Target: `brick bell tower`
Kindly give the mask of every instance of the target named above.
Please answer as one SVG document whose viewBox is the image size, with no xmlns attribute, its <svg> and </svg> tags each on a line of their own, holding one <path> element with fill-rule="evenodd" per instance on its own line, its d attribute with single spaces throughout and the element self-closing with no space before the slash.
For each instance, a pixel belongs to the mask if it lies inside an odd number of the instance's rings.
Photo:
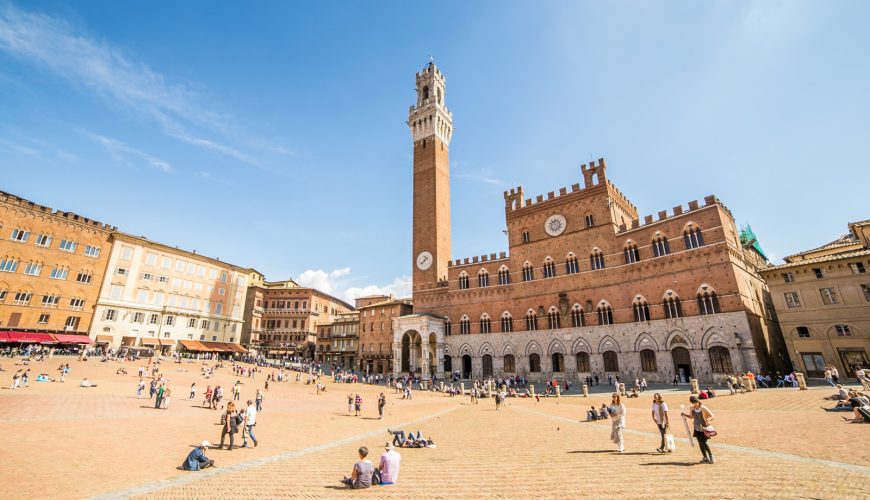
<svg viewBox="0 0 870 500">
<path fill-rule="evenodd" d="M 450 224 L 449 163 L 449 145 L 452 134 L 452 116 L 445 106 L 445 78 L 431 60 L 422 71 L 416 74 L 416 105 L 410 107 L 408 123 L 413 141 L 413 287 L 417 289 L 434 287 L 439 280 L 446 280 L 448 264 L 451 253 Z"/>
</svg>

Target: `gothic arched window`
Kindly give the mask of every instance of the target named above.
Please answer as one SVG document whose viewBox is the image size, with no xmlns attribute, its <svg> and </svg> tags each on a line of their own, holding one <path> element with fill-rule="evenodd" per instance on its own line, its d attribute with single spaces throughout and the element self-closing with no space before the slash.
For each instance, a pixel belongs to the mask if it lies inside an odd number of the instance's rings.
<svg viewBox="0 0 870 500">
<path fill-rule="evenodd" d="M 478 286 L 482 288 L 488 287 L 488 280 L 489 276 L 487 271 L 483 268 L 478 274 Z"/>
<path fill-rule="evenodd" d="M 485 334 L 491 333 L 491 322 L 490 317 L 485 312 L 480 319 L 480 333 Z"/>
<path fill-rule="evenodd" d="M 463 316 L 460 321 L 460 334 L 462 335 L 466 335 L 470 334 L 470 321 L 467 316 Z"/>
<path fill-rule="evenodd" d="M 658 232 L 656 236 L 653 240 L 652 243 L 654 257 L 659 257 L 671 254 L 670 251 L 668 240 L 666 236 Z"/>
<path fill-rule="evenodd" d="M 580 327 L 584 326 L 584 316 L 582 308 L 577 304 L 571 309 L 571 317 L 572 327 Z"/>
<path fill-rule="evenodd" d="M 551 307 L 547 314 L 548 324 L 548 329 L 557 329 L 561 328 L 561 323 L 560 316 L 558 311 L 555 307 Z"/>
<path fill-rule="evenodd" d="M 554 263 L 551 258 L 547 258 L 543 266 L 543 274 L 545 278 L 551 278 L 556 276 L 556 268 Z"/>
<path fill-rule="evenodd" d="M 624 255 L 626 264 L 631 264 L 639 261 L 639 252 L 637 246 L 633 241 L 629 240 L 626 244 L 624 248 Z"/>
<path fill-rule="evenodd" d="M 506 266 L 502 266 L 498 271 L 498 277 L 499 285 L 506 285 L 510 283 L 510 272 Z"/>
<path fill-rule="evenodd" d="M 676 319 L 682 317 L 681 301 L 679 297 L 669 290 L 663 299 L 663 306 L 665 313 L 665 317 L 668 319 Z"/>
<path fill-rule="evenodd" d="M 685 229 L 683 235 L 685 246 L 687 250 L 688 250 L 700 247 L 704 245 L 703 235 L 700 228 L 693 223 L 689 223 Z"/>
<path fill-rule="evenodd" d="M 566 274 L 574 274 L 579 272 L 579 266 L 578 261 L 576 257 L 573 253 L 569 253 L 566 259 Z"/>
<path fill-rule="evenodd" d="M 526 281 L 532 281 L 534 278 L 534 271 L 532 266 L 530 263 L 526 262 L 523 266 L 523 280 Z"/>
<path fill-rule="evenodd" d="M 513 331 L 512 322 L 512 317 L 510 313 L 506 311 L 502 314 L 501 319 L 501 331 L 504 333 L 509 333 Z"/>
<path fill-rule="evenodd" d="M 595 270 L 603 269 L 605 266 L 603 253 L 598 248 L 594 248 L 590 256 L 590 260 L 591 268 Z"/>
<path fill-rule="evenodd" d="M 468 276 L 464 271 L 459 277 L 459 288 L 462 289 L 468 289 L 469 287 L 469 280 Z"/>
<path fill-rule="evenodd" d="M 650 320 L 650 311 L 648 302 L 642 296 L 637 296 L 633 302 L 633 306 L 634 318 L 635 322 L 641 322 Z"/>
<path fill-rule="evenodd" d="M 609 325 L 613 323 L 613 314 L 611 306 L 605 302 L 603 302 L 597 307 L 598 319 L 599 325 Z"/>
<path fill-rule="evenodd" d="M 526 326 L 526 331 L 537 331 L 537 316 L 535 312 L 530 309 L 525 316 Z"/>
</svg>

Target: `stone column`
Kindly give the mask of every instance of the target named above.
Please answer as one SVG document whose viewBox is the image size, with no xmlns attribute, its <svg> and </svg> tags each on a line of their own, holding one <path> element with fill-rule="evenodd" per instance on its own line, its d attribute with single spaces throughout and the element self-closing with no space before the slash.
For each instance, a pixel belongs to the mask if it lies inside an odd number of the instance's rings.
<svg viewBox="0 0 870 500">
<path fill-rule="evenodd" d="M 808 389 L 806 383 L 805 376 L 804 374 L 800 372 L 796 372 L 797 382 L 798 380 L 798 386 L 799 390 L 806 390 Z"/>
<path fill-rule="evenodd" d="M 690 379 L 691 389 L 691 394 L 699 394 L 699 386 L 698 379 L 696 378 L 692 378 Z"/>
<path fill-rule="evenodd" d="M 393 342 L 393 368 L 392 372 L 394 377 L 398 377 L 400 369 L 402 364 L 401 353 L 401 342 Z"/>
<path fill-rule="evenodd" d="M 584 383 L 582 386 L 582 390 L 583 394 L 584 397 L 588 397 L 588 385 Z"/>
<path fill-rule="evenodd" d="M 428 348 L 422 348 L 424 346 L 421 346 L 422 351 L 422 359 L 421 376 L 421 380 L 425 380 L 432 375 L 429 373 L 430 361 L 430 352 Z"/>
</svg>

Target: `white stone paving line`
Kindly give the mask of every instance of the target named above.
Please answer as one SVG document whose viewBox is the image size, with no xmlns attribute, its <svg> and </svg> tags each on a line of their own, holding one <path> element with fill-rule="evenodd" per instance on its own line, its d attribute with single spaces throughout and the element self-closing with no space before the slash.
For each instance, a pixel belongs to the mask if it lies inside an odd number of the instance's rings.
<svg viewBox="0 0 870 500">
<path fill-rule="evenodd" d="M 94 500 L 122 499 L 145 494 L 198 481 L 209 479 L 221 475 L 257 467 L 274 462 L 290 459 L 334 448 L 383 434 L 387 428 L 328 442 L 323 444 L 259 458 L 223 467 L 212 468 L 196 472 L 191 472 L 171 478 L 144 484 L 130 488 L 89 497 Z M 410 422 L 395 424 L 393 428 L 405 428 L 443 415 L 461 408 L 463 406 L 455 406 Z"/>
<path fill-rule="evenodd" d="M 808 463 L 818 465 L 845 469 L 851 471 L 870 475 L 870 467 L 860 465 L 807 457 L 786 453 L 722 443 L 715 443 L 714 448 L 741 452 L 771 458 L 775 458 L 795 462 Z M 586 423 L 585 421 L 549 414 L 511 405 L 510 408 L 559 421 L 569 423 Z M 629 434 L 648 437 L 660 438 L 660 434 L 625 428 L 624 432 Z M 674 436 L 677 441 L 689 444 L 689 438 L 680 437 Z"/>
</svg>

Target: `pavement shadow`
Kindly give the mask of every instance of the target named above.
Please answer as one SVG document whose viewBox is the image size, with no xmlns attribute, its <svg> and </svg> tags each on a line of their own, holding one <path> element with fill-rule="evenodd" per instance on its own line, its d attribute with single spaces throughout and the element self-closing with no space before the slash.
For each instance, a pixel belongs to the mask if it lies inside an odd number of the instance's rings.
<svg viewBox="0 0 870 500">
<path fill-rule="evenodd" d="M 611 450 L 607 449 L 609 450 L 577 450 L 567 452 L 569 453 L 582 453 L 586 454 L 603 453 L 611 453 L 615 451 L 616 450 Z"/>
<path fill-rule="evenodd" d="M 645 466 L 692 466 L 699 465 L 695 462 L 680 462 L 670 461 L 668 462 L 657 462 L 643 463 L 638 465 Z"/>
</svg>

